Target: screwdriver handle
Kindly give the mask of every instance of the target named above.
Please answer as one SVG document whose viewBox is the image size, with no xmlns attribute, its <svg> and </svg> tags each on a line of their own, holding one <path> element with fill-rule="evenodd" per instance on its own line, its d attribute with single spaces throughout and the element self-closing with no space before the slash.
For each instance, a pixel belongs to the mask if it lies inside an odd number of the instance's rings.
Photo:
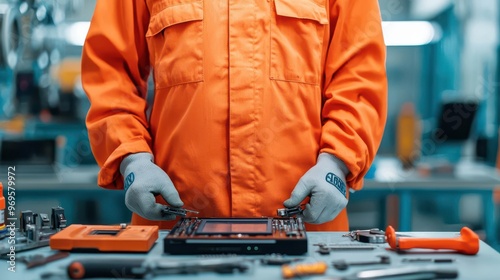
<svg viewBox="0 0 500 280">
<path fill-rule="evenodd" d="M 138 279 L 139 278 L 143 278 L 146 274 L 145 269 L 141 269 L 144 259 L 132 259 L 128 260 L 120 259 L 88 259 L 84 260 L 74 261 L 68 265 L 67 270 L 68 276 L 72 279 L 95 278 L 111 278 L 115 279 L 132 278 Z"/>
</svg>

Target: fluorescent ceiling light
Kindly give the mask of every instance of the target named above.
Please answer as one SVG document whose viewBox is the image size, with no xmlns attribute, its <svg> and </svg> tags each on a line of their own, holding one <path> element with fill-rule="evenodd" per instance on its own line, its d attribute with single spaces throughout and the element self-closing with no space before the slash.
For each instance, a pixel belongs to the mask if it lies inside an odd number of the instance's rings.
<svg viewBox="0 0 500 280">
<path fill-rule="evenodd" d="M 425 21 L 386 21 L 382 23 L 384 39 L 387 46 L 420 46 L 429 44 L 438 40 L 441 38 L 441 31 L 438 25 Z"/>
<path fill-rule="evenodd" d="M 387 46 L 419 46 L 428 44 L 439 40 L 441 36 L 441 31 L 438 25 L 425 21 L 383 21 L 382 25 L 385 42 Z M 90 26 L 90 22 L 81 21 L 83 22 L 76 22 L 69 24 L 65 30 L 66 41 L 70 44 L 77 46 L 83 46 L 87 34 Z"/>
</svg>

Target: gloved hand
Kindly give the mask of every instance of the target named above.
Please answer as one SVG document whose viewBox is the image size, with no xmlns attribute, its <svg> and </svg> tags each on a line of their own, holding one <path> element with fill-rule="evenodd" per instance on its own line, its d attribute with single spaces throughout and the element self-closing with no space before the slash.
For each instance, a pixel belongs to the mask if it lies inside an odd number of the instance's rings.
<svg viewBox="0 0 500 280">
<path fill-rule="evenodd" d="M 155 202 L 155 195 L 161 195 L 168 204 L 173 207 L 182 207 L 183 203 L 180 198 L 178 193 L 169 177 L 160 167 L 153 163 L 153 156 L 149 153 L 137 153 L 126 156 L 120 164 L 120 173 L 124 176 L 125 202 L 128 209 L 144 218 L 151 220 L 173 220 L 177 217 L 172 214 L 162 214 L 163 205 Z"/>
<path fill-rule="evenodd" d="M 291 197 L 284 202 L 284 206 L 289 208 L 298 206 L 306 197 L 310 195 L 310 200 L 303 213 L 303 221 L 314 224 L 321 224 L 333 220 L 347 204 L 345 179 L 348 169 L 342 161 L 331 154 L 321 153 L 318 157 L 317 163 L 302 176 L 292 192 Z"/>
</svg>

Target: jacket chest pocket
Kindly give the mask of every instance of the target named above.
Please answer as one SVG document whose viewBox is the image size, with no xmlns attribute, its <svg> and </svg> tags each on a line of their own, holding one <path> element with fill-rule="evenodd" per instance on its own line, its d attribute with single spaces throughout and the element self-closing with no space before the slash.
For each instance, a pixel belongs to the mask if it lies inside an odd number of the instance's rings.
<svg viewBox="0 0 500 280">
<path fill-rule="evenodd" d="M 270 79 L 313 84 L 318 84 L 321 82 L 322 54 L 324 33 L 328 23 L 326 8 L 324 4 L 320 4 L 312 0 L 274 0 L 275 14 L 271 18 L 271 50 Z"/>
<path fill-rule="evenodd" d="M 203 0 L 197 0 L 189 2 L 181 1 L 163 0 L 154 2 L 151 11 L 151 17 L 146 36 L 153 62 L 154 70 L 155 88 L 163 88 L 193 82 L 203 81 Z"/>
</svg>

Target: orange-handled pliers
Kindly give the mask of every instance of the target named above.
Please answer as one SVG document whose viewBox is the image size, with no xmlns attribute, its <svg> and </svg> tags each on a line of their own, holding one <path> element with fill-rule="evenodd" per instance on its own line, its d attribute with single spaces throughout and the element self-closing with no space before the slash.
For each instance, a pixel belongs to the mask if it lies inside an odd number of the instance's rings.
<svg viewBox="0 0 500 280">
<path fill-rule="evenodd" d="M 388 226 L 385 233 L 387 241 L 392 249 L 405 250 L 414 248 L 433 249 L 438 249 L 453 250 L 463 254 L 474 255 L 479 251 L 479 236 L 467 227 L 463 227 L 460 232 L 460 236 L 453 238 L 425 238 L 403 237 L 397 236 L 393 226 Z"/>
</svg>

